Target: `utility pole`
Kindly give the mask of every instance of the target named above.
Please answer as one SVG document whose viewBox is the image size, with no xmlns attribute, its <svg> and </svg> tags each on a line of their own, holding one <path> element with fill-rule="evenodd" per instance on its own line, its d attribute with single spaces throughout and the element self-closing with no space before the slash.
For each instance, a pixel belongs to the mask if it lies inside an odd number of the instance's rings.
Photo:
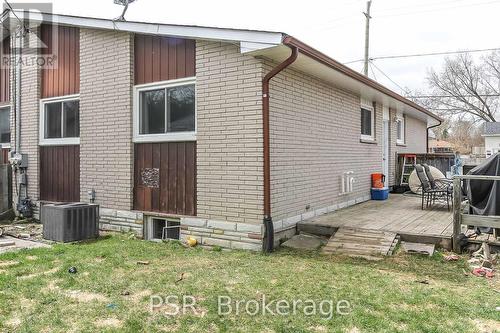
<svg viewBox="0 0 500 333">
<path fill-rule="evenodd" d="M 363 70 L 365 76 L 368 76 L 369 56 L 369 37 L 370 21 L 371 17 L 370 14 L 371 4 L 372 0 L 368 0 L 367 3 L 367 8 L 366 12 L 362 13 L 364 14 L 366 19 L 365 36 L 365 49 L 364 62 L 364 66 Z"/>
</svg>

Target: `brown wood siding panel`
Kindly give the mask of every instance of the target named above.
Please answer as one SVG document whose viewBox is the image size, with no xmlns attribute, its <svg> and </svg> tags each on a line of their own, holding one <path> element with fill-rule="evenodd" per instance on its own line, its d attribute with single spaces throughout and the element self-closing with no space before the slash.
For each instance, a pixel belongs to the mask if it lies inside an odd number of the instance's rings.
<svg viewBox="0 0 500 333">
<path fill-rule="evenodd" d="M 66 146 L 40 146 L 40 200 L 59 202 L 76 202 L 80 201 L 80 156 L 79 145 L 70 145 Z"/>
<path fill-rule="evenodd" d="M 134 181 L 134 209 L 149 212 L 157 212 L 169 214 L 196 216 L 196 142 L 164 142 L 162 143 L 147 143 L 135 144 Z M 158 188 L 144 186 L 141 179 L 142 171 L 146 168 L 154 168 L 159 169 L 160 180 Z"/>
<path fill-rule="evenodd" d="M 43 24 L 41 30 L 41 39 L 48 47 L 41 52 L 45 54 L 53 54 L 57 57 L 54 66 L 46 66 L 42 67 L 41 80 L 41 94 L 42 98 L 54 97 L 75 94 L 79 93 L 80 83 L 80 54 L 79 28 L 57 26 L 57 40 L 54 40 L 53 29 L 51 25 Z"/>
<path fill-rule="evenodd" d="M 195 76 L 196 69 L 195 62 L 195 41 L 188 39 L 172 38 L 159 36 L 139 35 L 135 35 L 135 62 L 135 84 L 142 84 L 169 80 Z"/>
<path fill-rule="evenodd" d="M 0 103 L 10 102 L 10 66 L 7 64 L 10 60 L 10 37 L 6 37 L 2 42 L 0 49 Z"/>
<path fill-rule="evenodd" d="M 0 163 L 3 164 L 9 164 L 9 160 L 10 148 L 2 148 L 1 151 L 1 159 Z"/>
</svg>

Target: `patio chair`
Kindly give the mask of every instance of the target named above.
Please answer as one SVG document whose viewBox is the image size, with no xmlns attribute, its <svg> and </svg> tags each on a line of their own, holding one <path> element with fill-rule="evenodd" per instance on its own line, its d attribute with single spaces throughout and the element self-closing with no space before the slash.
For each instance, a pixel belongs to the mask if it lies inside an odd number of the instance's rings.
<svg viewBox="0 0 500 333">
<path fill-rule="evenodd" d="M 426 207 L 428 207 L 433 204 L 434 204 L 437 199 L 441 201 L 446 200 L 448 211 L 450 208 L 450 200 L 451 194 L 448 188 L 435 188 L 433 189 L 423 166 L 419 164 L 415 164 L 415 170 L 421 184 L 421 192 L 422 203 L 421 205 L 423 211 L 424 207 L 424 201 L 426 201 Z"/>
<path fill-rule="evenodd" d="M 445 178 L 435 179 L 431 172 L 430 167 L 428 164 L 422 164 L 423 167 L 425 171 L 425 173 L 428 179 L 432 189 L 446 189 L 452 193 L 453 186 L 453 181 L 450 179 Z"/>
</svg>

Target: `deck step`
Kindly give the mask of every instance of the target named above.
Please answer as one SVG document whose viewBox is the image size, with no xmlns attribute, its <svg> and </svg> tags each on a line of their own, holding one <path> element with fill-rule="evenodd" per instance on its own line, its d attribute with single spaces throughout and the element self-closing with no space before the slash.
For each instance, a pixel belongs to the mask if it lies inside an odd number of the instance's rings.
<svg viewBox="0 0 500 333">
<path fill-rule="evenodd" d="M 348 227 L 341 227 L 330 239 L 327 244 L 323 249 L 323 253 L 331 253 L 342 254 L 352 256 L 369 256 L 392 255 L 399 241 L 399 236 L 395 233 L 383 231 Z"/>
</svg>

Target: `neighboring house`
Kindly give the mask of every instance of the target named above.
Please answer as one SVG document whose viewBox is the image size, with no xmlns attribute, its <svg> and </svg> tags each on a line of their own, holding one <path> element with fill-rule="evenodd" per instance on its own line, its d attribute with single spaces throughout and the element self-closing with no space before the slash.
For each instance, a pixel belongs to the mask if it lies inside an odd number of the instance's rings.
<svg viewBox="0 0 500 333">
<path fill-rule="evenodd" d="M 92 196 L 100 206 L 101 228 L 134 232 L 147 238 L 161 238 L 165 227 L 167 237 L 177 238 L 192 235 L 205 245 L 257 250 L 290 235 L 299 221 L 370 199 L 370 173 L 387 173 L 389 185 L 393 185 L 397 153 L 426 153 L 427 129 L 441 121 L 437 116 L 379 84 L 288 35 L 272 32 L 129 22 L 46 14 L 38 32 L 50 52 L 58 53 L 58 68 L 27 66 L 22 68 L 21 116 L 21 152 L 28 155 L 28 194 L 35 203 L 70 201 L 88 202 Z M 35 13 L 29 18 L 42 20 L 42 16 Z"/>
<path fill-rule="evenodd" d="M 486 157 L 489 157 L 495 154 L 500 152 L 500 122 L 486 122 L 484 125 L 484 132 L 483 136 L 485 140 L 485 149 Z"/>
<path fill-rule="evenodd" d="M 432 139 L 430 139 L 428 145 L 429 149 L 429 153 L 435 153 L 433 154 L 444 153 L 455 153 L 453 144 L 450 143 L 444 140 Z"/>
</svg>

